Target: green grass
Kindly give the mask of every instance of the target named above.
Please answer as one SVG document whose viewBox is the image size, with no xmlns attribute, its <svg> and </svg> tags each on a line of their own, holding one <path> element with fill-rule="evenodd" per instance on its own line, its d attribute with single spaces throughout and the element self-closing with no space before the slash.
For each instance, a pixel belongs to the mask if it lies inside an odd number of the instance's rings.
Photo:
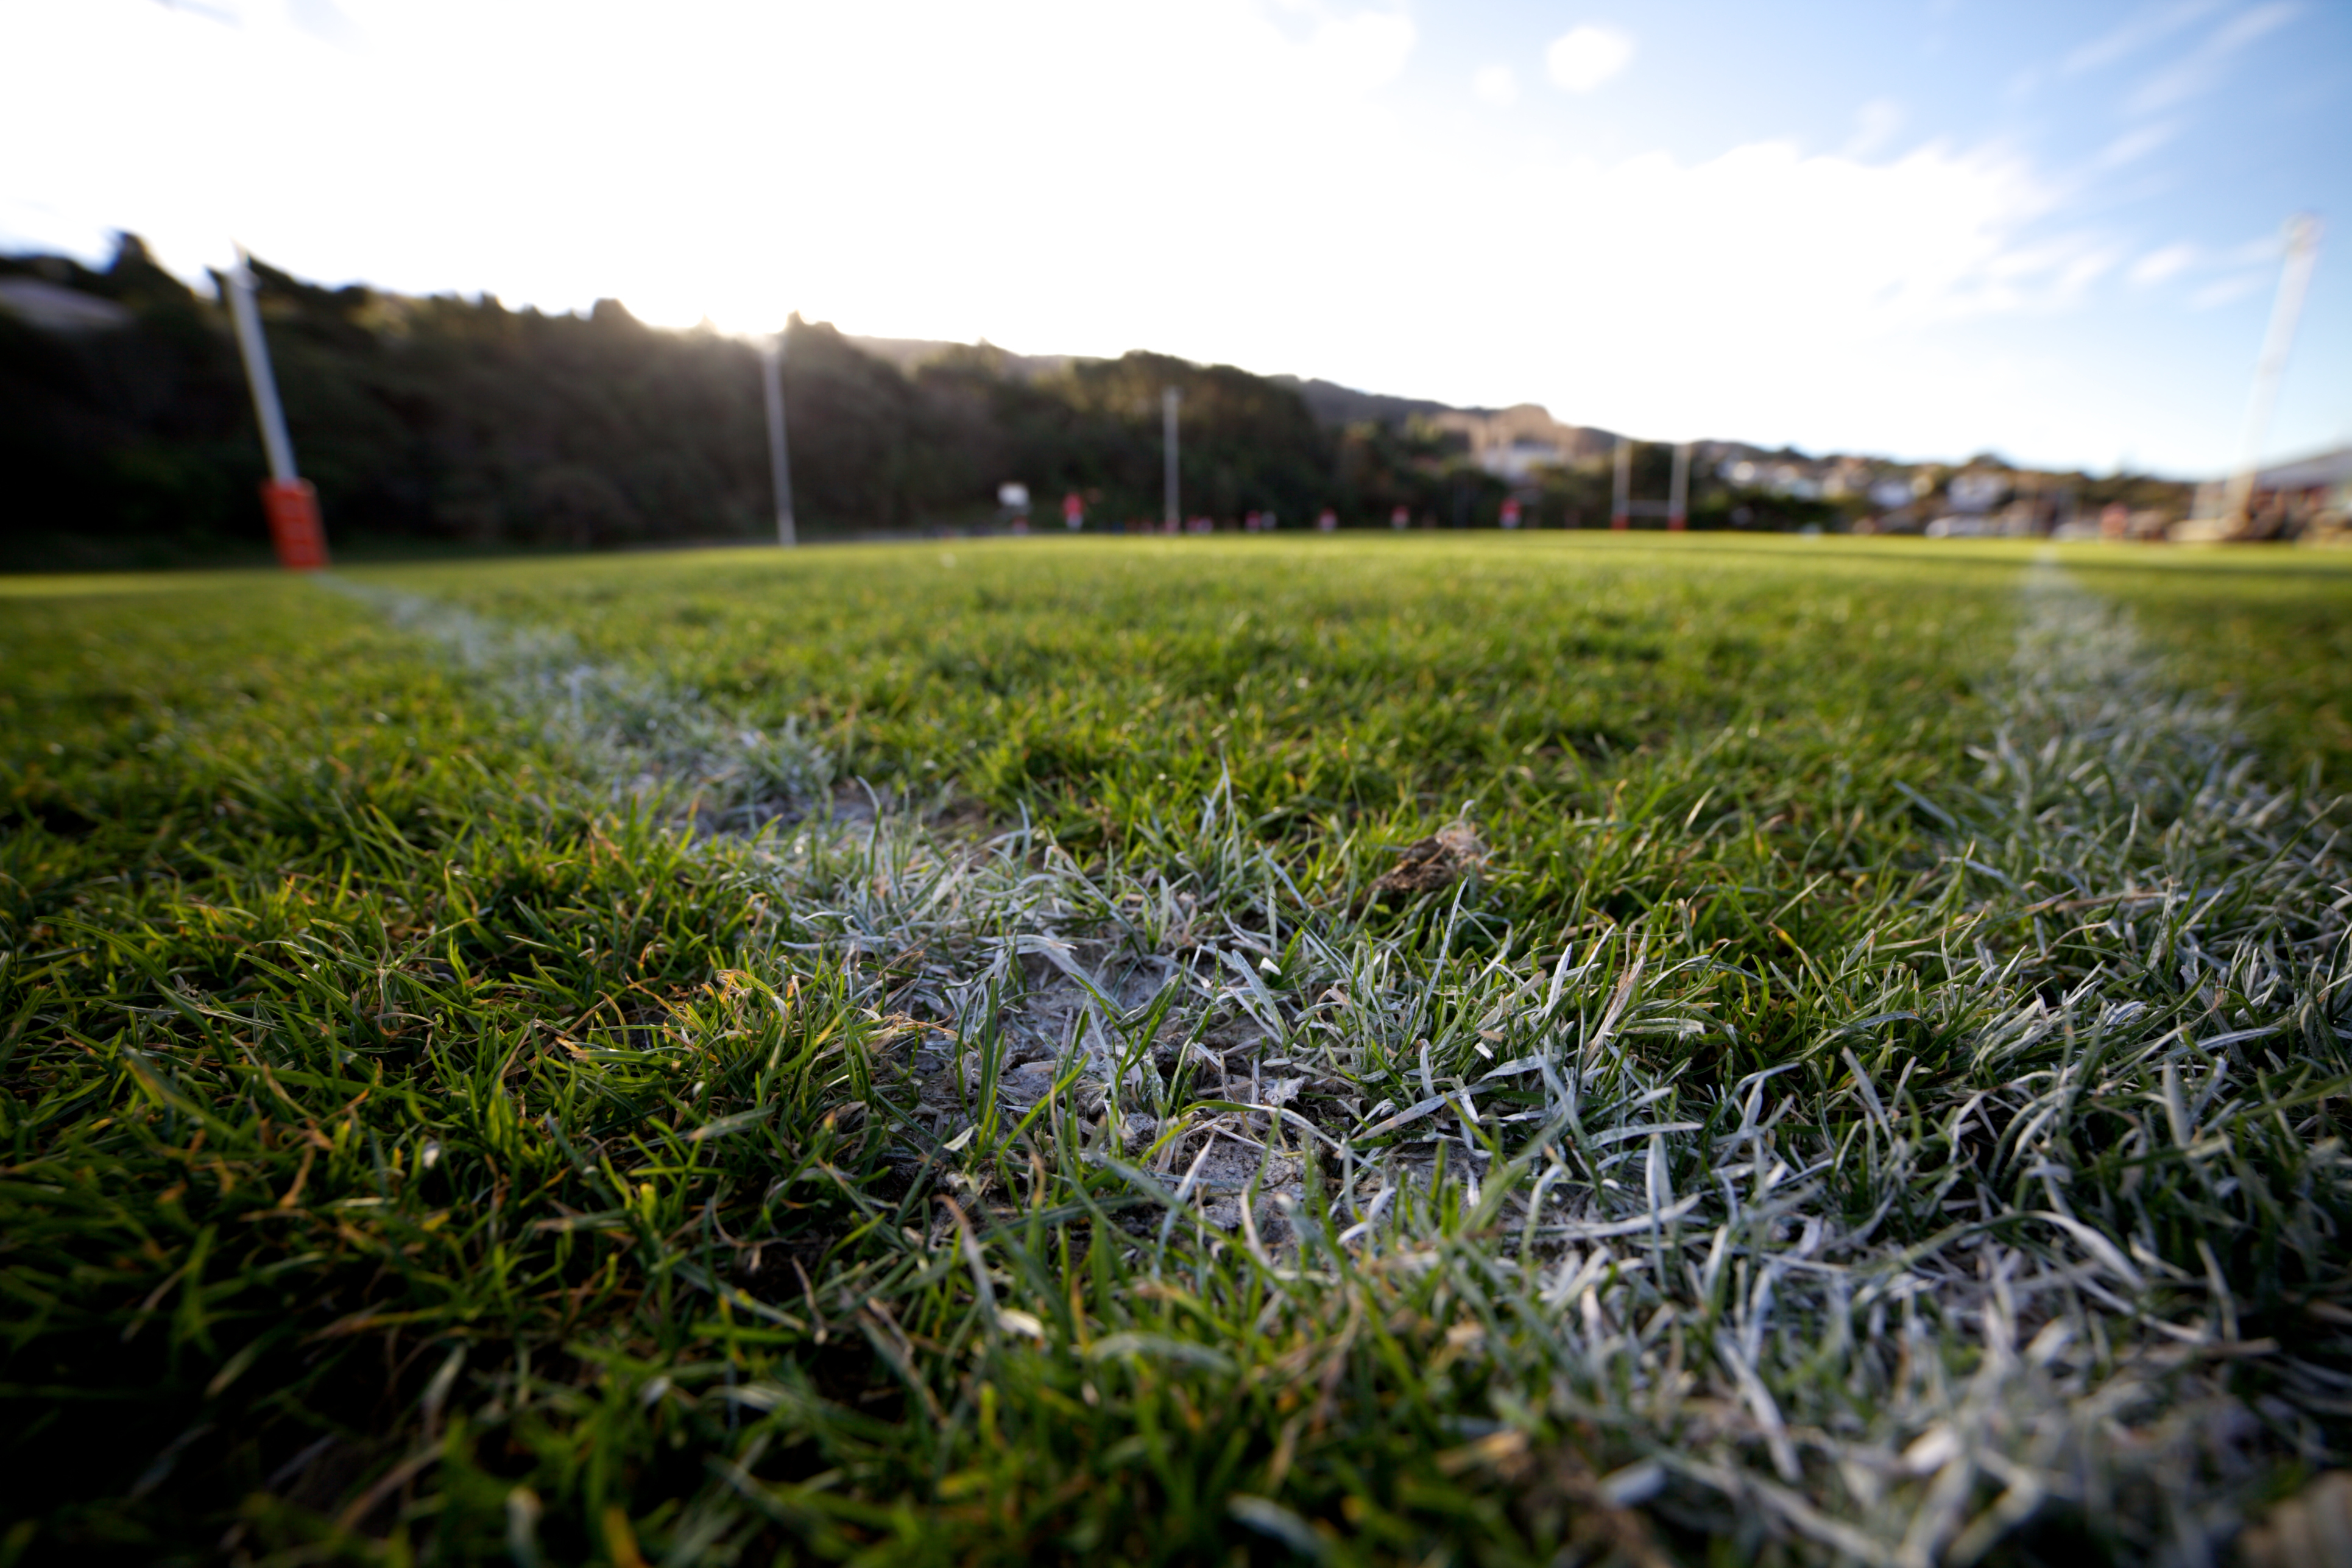
<svg viewBox="0 0 2352 1568">
<path fill-rule="evenodd" d="M 2331 792 L 2352 787 L 2352 573 L 2318 557 L 1594 536 L 1403 540 L 998 542 L 352 571 L 321 584 L 249 574 L 9 584 L 0 602 L 1 1015 L 1 1562 L 1545 1561 L 2135 1561 L 2210 1548 L 2345 1448 L 2352 1389 L 2344 858 Z M 1452 823 L 1475 830 L 1484 864 L 1433 892 L 1379 894 L 1400 848 Z"/>
</svg>

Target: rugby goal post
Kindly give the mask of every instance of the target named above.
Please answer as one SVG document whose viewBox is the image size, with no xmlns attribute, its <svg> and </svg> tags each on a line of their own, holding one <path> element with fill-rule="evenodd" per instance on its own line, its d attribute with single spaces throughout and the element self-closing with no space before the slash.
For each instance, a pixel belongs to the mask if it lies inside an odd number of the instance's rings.
<svg viewBox="0 0 2352 1568">
<path fill-rule="evenodd" d="M 276 555 L 284 570 L 320 571 L 329 563 L 314 486 L 299 476 L 260 320 L 247 251 L 238 245 L 233 265 L 224 276 L 225 288 L 270 472 L 259 490 Z"/>
<path fill-rule="evenodd" d="M 1612 521 L 1612 531 L 1629 531 L 1633 516 L 1664 516 L 1668 531 L 1680 531 L 1686 530 L 1689 469 L 1692 454 L 1692 443 L 1679 442 L 1675 448 L 1668 500 L 1664 502 L 1637 501 L 1632 498 L 1632 458 L 1636 441 L 1619 436 L 1614 448 Z"/>
</svg>

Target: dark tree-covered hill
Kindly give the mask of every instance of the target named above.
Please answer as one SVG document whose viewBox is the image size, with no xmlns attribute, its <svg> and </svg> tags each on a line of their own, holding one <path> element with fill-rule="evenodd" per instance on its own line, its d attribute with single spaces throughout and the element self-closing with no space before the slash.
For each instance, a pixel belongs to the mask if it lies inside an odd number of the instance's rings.
<svg viewBox="0 0 2352 1568">
<path fill-rule="evenodd" d="M 773 518 L 756 353 L 716 331 L 655 330 L 607 300 L 584 315 L 508 310 L 494 298 L 413 298 L 359 287 L 324 288 L 257 263 L 260 306 L 301 471 L 317 485 L 331 541 L 338 550 L 575 548 L 767 537 Z M 1000 527 L 999 486 L 1027 485 L 1045 527 L 1055 525 L 1065 492 L 1083 494 L 1092 529 L 1156 521 L 1162 511 L 1161 393 L 1181 391 L 1182 509 L 1228 526 L 1253 510 L 1305 527 L 1327 506 L 1348 526 L 1384 526 L 1399 509 L 1417 526 L 1492 526 L 1507 490 L 1470 449 L 1462 426 L 1473 411 L 1139 352 L 1113 360 L 1015 356 L 996 349 L 853 338 L 793 318 L 784 374 L 796 512 L 804 535 Z M 267 554 L 257 489 L 264 461 L 232 331 L 216 292 L 191 289 L 127 235 L 104 270 L 53 256 L 0 257 L 0 450 L 12 503 L 0 510 L 0 570 L 236 560 Z M 1726 443 L 1702 443 L 1688 500 L 1694 528 L 1843 527 L 1866 503 L 1850 488 L 1836 504 L 1757 483 L 1735 490 L 1719 472 L 1732 458 L 1825 464 Z M 1611 513 L 1608 432 L 1581 429 L 1561 463 L 1525 474 L 1517 488 L 1529 526 L 1603 526 Z M 1667 490 L 1671 449 L 1645 442 L 1633 460 L 1633 492 L 1653 503 Z M 2061 490 L 2084 503 L 2132 499 L 2082 476 L 2062 476 Z"/>
<path fill-rule="evenodd" d="M 409 298 L 361 288 L 324 289 L 257 263 L 260 305 L 297 455 L 338 544 L 580 545 L 763 537 L 772 519 L 756 358 L 749 346 L 714 332 L 653 330 L 608 300 L 584 317 L 507 310 L 494 299 Z M 1184 509 L 1224 520 L 1271 510 L 1297 526 L 1328 504 L 1362 521 L 1402 500 L 1435 511 L 1462 482 L 1441 474 L 1443 454 L 1408 451 L 1391 432 L 1337 432 L 1318 424 L 1295 389 L 1246 373 L 1139 353 L 1113 361 L 1070 361 L 1050 374 L 1016 374 L 990 348 L 961 349 L 903 370 L 819 323 L 789 325 L 785 387 L 798 516 L 810 533 L 992 523 L 999 484 L 1024 482 L 1050 519 L 1066 489 L 1080 490 L 1097 526 L 1159 517 L 1161 503 L 1160 389 L 1182 392 Z M 116 305 L 114 324 L 36 321 L 0 309 L 0 449 L 16 500 L 0 524 L 0 562 L 15 569 L 257 553 L 265 541 L 256 493 L 264 461 L 226 310 L 154 264 L 133 237 L 103 271 L 54 257 L 0 258 L 0 275 Z M 1349 446 L 1398 447 L 1379 463 L 1346 460 Z"/>
</svg>

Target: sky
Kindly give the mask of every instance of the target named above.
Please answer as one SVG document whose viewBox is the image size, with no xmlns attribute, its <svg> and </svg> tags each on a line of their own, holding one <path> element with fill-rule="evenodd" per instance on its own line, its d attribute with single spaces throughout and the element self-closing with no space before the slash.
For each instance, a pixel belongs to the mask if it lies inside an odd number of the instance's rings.
<svg viewBox="0 0 2352 1568">
<path fill-rule="evenodd" d="M 1559 418 L 1659 440 L 1717 437 L 1920 459 L 1995 451 L 2021 463 L 2205 476 L 2235 461 L 2291 214 L 2332 218 L 2263 452 L 2288 456 L 2352 440 L 2352 11 L 2343 0 L 1548 4 L 1451 0 L 872 0 L 763 4 L 510 0 L 0 0 L 0 247 L 104 258 L 127 229 L 192 281 L 242 245 L 300 277 L 573 310 L 612 296 L 651 322 L 766 331 L 795 311 L 856 333 L 992 342 L 1022 353 L 1113 355 L 1135 347 L 1475 406 L 1540 402 Z"/>
</svg>

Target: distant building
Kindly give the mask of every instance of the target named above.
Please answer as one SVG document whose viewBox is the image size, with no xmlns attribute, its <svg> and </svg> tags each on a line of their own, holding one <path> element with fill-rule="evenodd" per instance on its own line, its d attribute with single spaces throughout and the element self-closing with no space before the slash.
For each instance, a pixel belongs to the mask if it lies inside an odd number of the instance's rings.
<svg viewBox="0 0 2352 1568">
<path fill-rule="evenodd" d="M 1928 538 L 1975 538 L 1994 536 L 2000 532 L 1999 525 L 1980 513 L 1949 513 L 1935 519 L 1927 525 L 1925 532 Z"/>
<path fill-rule="evenodd" d="M 1869 490 L 1872 480 L 1871 467 L 1865 460 L 1853 457 L 1840 457 L 1830 461 L 1821 478 L 1821 494 L 1825 499 L 1836 500 L 1851 495 L 1864 495 Z"/>
<path fill-rule="evenodd" d="M 1613 442 L 1604 433 L 1557 422 L 1543 406 L 1528 403 L 1494 412 L 1448 409 L 1423 416 L 1429 427 L 1465 438 L 1472 459 L 1487 472 L 1514 484 L 1526 483 L 1538 469 L 1566 465 L 1606 451 Z"/>
<path fill-rule="evenodd" d="M 1950 510 L 1955 513 L 1974 515 L 1989 512 L 2009 494 L 2011 487 L 2009 476 L 1995 470 L 1969 469 L 1953 475 L 1947 487 Z"/>
<path fill-rule="evenodd" d="M 2288 539 L 2334 541 L 2352 536 L 2352 447 L 2345 447 L 2256 470 L 2242 516 L 2232 512 L 2230 482 L 2218 479 L 2199 485 L 2190 516 L 2170 526 L 2167 536 L 2178 542 L 2215 542 Z"/>
<path fill-rule="evenodd" d="M 2054 521 L 2054 512 L 2049 502 L 2040 498 L 2018 498 L 2000 510 L 1995 523 L 1995 531 L 2004 537 L 2021 538 L 2047 535 Z"/>
<path fill-rule="evenodd" d="M 1844 493 L 1829 488 L 1829 476 L 1836 474 L 1850 458 L 1826 464 L 1792 460 L 1759 460 L 1743 458 L 1727 458 L 1717 466 L 1717 476 L 1738 489 L 1764 489 L 1776 495 L 1807 500 L 1819 500 L 1826 494 Z"/>
<path fill-rule="evenodd" d="M 1568 459 L 1564 449 L 1559 445 L 1528 440 L 1522 438 L 1500 447 L 1491 447 L 1477 454 L 1477 460 L 1485 470 L 1512 483 L 1523 483 L 1538 468 L 1562 466 Z"/>
<path fill-rule="evenodd" d="M 2352 523 L 2352 447 L 2344 447 L 2256 472 L 2251 514 L 2261 537 L 2334 538 L 2345 534 Z"/>
</svg>

